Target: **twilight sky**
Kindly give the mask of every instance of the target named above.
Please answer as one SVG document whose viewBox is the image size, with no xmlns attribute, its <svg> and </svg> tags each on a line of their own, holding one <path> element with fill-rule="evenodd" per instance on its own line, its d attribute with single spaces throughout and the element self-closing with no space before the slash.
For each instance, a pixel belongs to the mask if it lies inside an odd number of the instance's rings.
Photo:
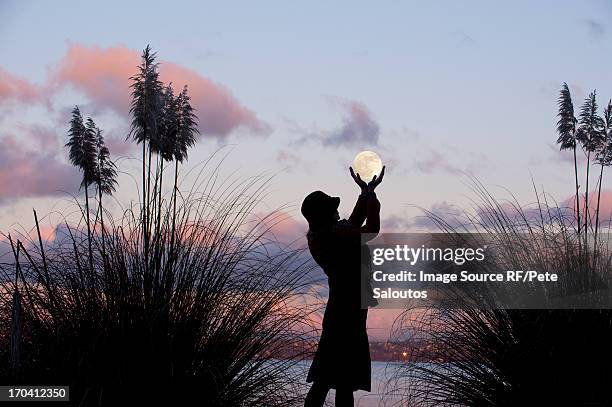
<svg viewBox="0 0 612 407">
<path fill-rule="evenodd" d="M 610 52 L 612 4 L 604 1 L 512 1 L 348 2 L 213 2 L 175 2 L 156 5 L 151 2 L 106 1 L 95 6 L 82 2 L 0 1 L 0 231 L 6 232 L 17 226 L 32 227 L 31 207 L 42 213 L 62 210 L 70 193 L 77 193 L 79 175 L 67 164 L 65 144 L 70 110 L 77 103 L 86 117 L 92 115 L 105 134 L 122 171 L 117 199 L 124 204 L 134 198 L 132 174 L 138 167 L 138 151 L 123 141 L 128 130 L 129 76 L 134 73 L 142 49 L 149 43 L 158 54 L 162 79 L 180 87 L 189 84 L 203 133 L 187 164 L 185 172 L 223 146 L 231 145 L 232 150 L 222 167 L 228 173 L 235 170 L 244 175 L 265 172 L 278 173 L 271 185 L 273 191 L 262 211 L 284 204 L 294 205 L 288 213 L 297 217 L 281 227 L 288 236 L 304 232 L 297 208 L 305 194 L 317 188 L 342 197 L 341 213 L 346 215 L 358 192 L 347 171 L 355 154 L 364 149 L 376 150 L 387 165 L 387 177 L 379 190 L 386 230 L 412 230 L 421 227 L 416 206 L 451 213 L 470 202 L 464 173 L 474 174 L 497 195 L 508 198 L 507 187 L 525 204 L 533 201 L 531 177 L 559 202 L 571 196 L 574 172 L 568 156 L 557 151 L 555 130 L 556 98 L 562 81 L 568 81 L 576 104 L 580 104 L 591 89 L 597 89 L 601 106 L 612 96 L 612 56 Z M 45 219 L 50 238 L 55 220 L 51 217 Z"/>
</svg>

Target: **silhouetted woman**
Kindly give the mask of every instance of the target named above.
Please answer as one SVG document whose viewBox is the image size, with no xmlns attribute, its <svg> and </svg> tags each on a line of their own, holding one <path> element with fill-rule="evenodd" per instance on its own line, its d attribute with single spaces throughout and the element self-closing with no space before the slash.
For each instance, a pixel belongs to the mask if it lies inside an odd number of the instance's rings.
<svg viewBox="0 0 612 407">
<path fill-rule="evenodd" d="M 383 181 L 384 167 L 379 177 L 375 177 L 367 184 L 350 168 L 351 175 L 361 189 L 361 193 L 348 220 L 340 220 L 338 210 L 340 198 L 330 196 L 320 191 L 311 192 L 303 201 L 301 211 L 309 224 L 309 230 L 307 235 L 309 248 L 313 257 L 328 277 L 329 296 L 322 323 L 323 329 L 317 350 L 306 380 L 313 383 L 305 401 L 305 407 L 318 407 L 323 406 L 327 393 L 332 388 L 336 390 L 336 407 L 353 406 L 353 392 L 357 390 L 371 391 L 371 364 L 368 338 L 366 329 L 367 305 L 372 305 L 367 299 L 362 307 L 362 293 L 364 293 L 361 276 L 361 233 L 378 234 L 380 226 L 380 205 L 374 190 Z"/>
</svg>

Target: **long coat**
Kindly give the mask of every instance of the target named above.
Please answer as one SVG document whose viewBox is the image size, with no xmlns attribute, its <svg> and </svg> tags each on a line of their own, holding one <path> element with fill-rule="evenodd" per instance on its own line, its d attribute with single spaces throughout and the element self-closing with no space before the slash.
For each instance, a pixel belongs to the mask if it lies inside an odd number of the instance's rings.
<svg viewBox="0 0 612 407">
<path fill-rule="evenodd" d="M 329 296 L 323 319 L 321 338 L 307 377 L 307 382 L 319 382 L 331 388 L 350 388 L 354 390 L 371 390 L 371 363 L 366 325 L 368 306 L 362 307 L 361 295 L 364 291 L 361 275 L 361 233 L 377 234 L 380 227 L 380 204 L 374 193 L 361 194 L 348 220 L 341 220 L 318 230 L 309 230 L 308 237 L 309 248 L 313 257 L 328 277 Z"/>
</svg>

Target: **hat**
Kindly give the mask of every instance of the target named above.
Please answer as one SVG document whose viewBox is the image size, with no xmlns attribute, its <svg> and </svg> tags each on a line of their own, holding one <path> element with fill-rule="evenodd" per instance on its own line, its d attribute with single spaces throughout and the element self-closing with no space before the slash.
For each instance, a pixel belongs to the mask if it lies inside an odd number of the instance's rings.
<svg viewBox="0 0 612 407">
<path fill-rule="evenodd" d="M 321 191 L 314 191 L 307 196 L 304 200 L 301 207 L 301 212 L 308 222 L 310 224 L 315 224 L 320 223 L 323 221 L 327 221 L 336 212 L 340 202 L 340 197 L 332 197 Z"/>
</svg>

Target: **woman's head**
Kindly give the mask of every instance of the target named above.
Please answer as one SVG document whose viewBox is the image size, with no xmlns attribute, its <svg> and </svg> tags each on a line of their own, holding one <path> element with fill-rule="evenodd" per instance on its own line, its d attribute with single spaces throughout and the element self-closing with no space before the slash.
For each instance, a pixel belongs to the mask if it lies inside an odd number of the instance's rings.
<svg viewBox="0 0 612 407">
<path fill-rule="evenodd" d="M 321 191 L 314 191 L 307 196 L 304 200 L 301 207 L 301 212 L 308 222 L 310 228 L 323 226 L 334 223 L 339 220 L 338 208 L 340 201 L 340 197 L 332 197 Z"/>
</svg>

